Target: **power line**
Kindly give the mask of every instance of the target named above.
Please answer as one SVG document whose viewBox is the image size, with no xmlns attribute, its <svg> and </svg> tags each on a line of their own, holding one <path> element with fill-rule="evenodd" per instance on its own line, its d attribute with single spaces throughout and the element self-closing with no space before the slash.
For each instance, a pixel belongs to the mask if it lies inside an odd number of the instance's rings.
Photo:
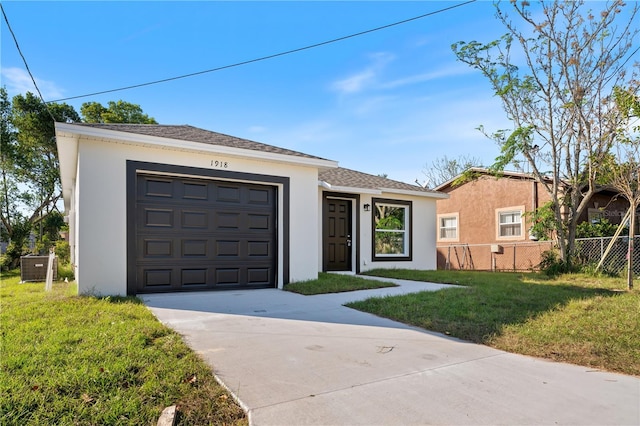
<svg viewBox="0 0 640 426">
<path fill-rule="evenodd" d="M 177 76 L 123 87 L 70 97 L 58 99 L 50 102 L 58 102 L 126 90 L 163 83 L 227 69 L 241 66 L 299 52 L 334 43 L 378 31 L 403 24 L 420 19 L 457 8 L 478 1 L 476 0 L 470 0 L 465 2 L 414 17 L 382 26 L 326 41 L 274 54 L 232 64 L 210 69 Z"/>
<path fill-rule="evenodd" d="M 12 29 L 5 11 L 1 2 L 0 4 L 0 8 L 2 12 L 4 19 L 11 34 L 19 54 L 31 79 L 36 90 L 48 113 L 54 122 L 56 121 L 48 106 L 48 103 L 44 99 L 41 92 L 29 67 L 25 57 L 22 52 L 16 37 Z"/>
</svg>

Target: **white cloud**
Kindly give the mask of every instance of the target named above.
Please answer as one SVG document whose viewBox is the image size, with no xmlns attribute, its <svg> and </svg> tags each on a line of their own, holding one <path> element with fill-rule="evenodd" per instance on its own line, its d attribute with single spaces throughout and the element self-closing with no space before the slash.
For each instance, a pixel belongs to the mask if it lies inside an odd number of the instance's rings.
<svg viewBox="0 0 640 426">
<path fill-rule="evenodd" d="M 29 92 L 37 94 L 37 91 L 27 71 L 23 69 L 15 67 L 11 67 L 7 68 L 2 68 L 1 73 L 3 81 L 3 85 L 7 85 L 7 90 L 10 96 Z M 63 90 L 57 86 L 54 82 L 42 79 L 36 77 L 35 80 L 37 85 L 46 101 L 64 97 Z"/>
<path fill-rule="evenodd" d="M 268 128 L 263 126 L 257 125 L 253 125 L 248 128 L 248 131 L 252 133 L 263 133 L 267 131 L 268 129 Z"/>
<path fill-rule="evenodd" d="M 372 69 L 367 69 L 359 73 L 351 76 L 345 79 L 334 82 L 332 86 L 334 90 L 343 93 L 353 93 L 361 91 L 367 84 L 373 80 L 375 74 Z"/>
<path fill-rule="evenodd" d="M 470 67 L 457 64 L 446 67 L 441 69 L 429 72 L 417 74 L 395 80 L 382 84 L 381 87 L 385 89 L 390 89 L 413 84 L 420 83 L 432 80 L 451 77 L 453 76 L 469 74 L 476 71 Z"/>
<path fill-rule="evenodd" d="M 396 58 L 391 53 L 385 52 L 377 52 L 368 56 L 371 62 L 365 69 L 354 74 L 346 78 L 336 81 L 331 85 L 332 89 L 343 94 L 348 94 L 360 92 L 376 83 L 378 75 L 383 71 L 387 64 L 394 60 Z"/>
</svg>

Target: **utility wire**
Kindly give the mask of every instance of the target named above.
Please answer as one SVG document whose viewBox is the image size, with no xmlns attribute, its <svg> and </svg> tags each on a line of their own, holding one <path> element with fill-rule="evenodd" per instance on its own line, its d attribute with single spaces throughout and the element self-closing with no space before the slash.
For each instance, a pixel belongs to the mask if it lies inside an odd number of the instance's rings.
<svg viewBox="0 0 640 426">
<path fill-rule="evenodd" d="M 206 70 L 158 80 L 118 88 L 58 99 L 50 102 L 57 102 L 104 94 L 158 84 L 186 78 L 249 64 L 295 53 L 338 42 L 363 35 L 403 24 L 430 16 L 457 8 L 478 1 L 476 0 L 471 0 L 414 17 L 382 26 L 326 41 L 274 54 L 232 64 Z"/>
<path fill-rule="evenodd" d="M 0 7 L 5 21 L 10 32 L 12 36 L 18 52 L 22 59 L 26 69 L 41 100 L 43 103 L 49 115 L 55 123 L 56 121 L 53 115 L 48 106 L 48 102 L 45 101 L 40 90 L 30 69 L 27 62 L 25 57 L 22 52 L 15 34 L 12 29 L 10 24 L 6 13 L 1 2 Z"/>
</svg>

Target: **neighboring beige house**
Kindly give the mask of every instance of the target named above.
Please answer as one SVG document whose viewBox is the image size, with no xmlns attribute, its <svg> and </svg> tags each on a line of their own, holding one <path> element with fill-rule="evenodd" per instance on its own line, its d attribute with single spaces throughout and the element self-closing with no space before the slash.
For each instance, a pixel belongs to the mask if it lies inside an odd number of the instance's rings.
<svg viewBox="0 0 640 426">
<path fill-rule="evenodd" d="M 522 270 L 534 269 L 541 261 L 540 253 L 550 247 L 550 243 L 532 243 L 537 240 L 529 231 L 531 226 L 526 217 L 526 213 L 532 212 L 550 201 L 550 197 L 543 187 L 529 174 L 505 171 L 499 179 L 486 169 L 474 168 L 470 170 L 478 177 L 456 186 L 459 176 L 438 186 L 435 190 L 449 195 L 449 199 L 442 199 L 437 202 L 437 234 L 438 268 L 493 270 L 491 269 Z M 595 220 L 600 217 L 605 217 L 612 223 L 619 223 L 628 209 L 628 203 L 623 199 L 610 192 L 601 192 L 592 197 L 592 204 L 578 221 Z"/>
<path fill-rule="evenodd" d="M 316 279 L 319 271 L 339 271 L 355 273 L 374 268 L 436 269 L 436 200 L 448 197 L 439 192 L 339 167 L 337 162 L 294 151 L 184 125 L 81 124 L 55 123 L 65 207 L 70 229 L 69 239 L 79 292 L 108 295 L 224 289 L 281 287 L 288 282 Z"/>
</svg>

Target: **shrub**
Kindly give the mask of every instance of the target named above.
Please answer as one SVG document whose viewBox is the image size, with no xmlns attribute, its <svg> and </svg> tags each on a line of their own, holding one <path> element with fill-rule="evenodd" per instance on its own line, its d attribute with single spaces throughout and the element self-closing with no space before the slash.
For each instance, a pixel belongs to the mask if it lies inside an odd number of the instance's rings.
<svg viewBox="0 0 640 426">
<path fill-rule="evenodd" d="M 571 261 L 562 260 L 559 255 L 557 249 L 551 249 L 543 252 L 541 256 L 542 260 L 539 265 L 540 270 L 546 274 L 547 276 L 554 277 L 558 276 L 564 273 L 568 273 L 575 272 L 576 268 L 572 265 Z"/>
<path fill-rule="evenodd" d="M 69 281 L 73 281 L 74 279 L 74 272 L 73 267 L 71 264 L 67 263 L 63 263 L 59 262 L 58 265 L 58 280 L 62 281 L 66 279 L 65 278 Z"/>
<path fill-rule="evenodd" d="M 602 218 L 592 223 L 588 221 L 578 224 L 576 230 L 576 238 L 584 238 L 605 237 L 609 237 L 614 235 L 617 229 L 618 225 L 613 224 L 609 222 L 606 218 Z"/>
<path fill-rule="evenodd" d="M 66 264 L 70 262 L 70 246 L 68 242 L 64 240 L 58 240 L 55 244 L 55 253 L 61 263 L 65 263 Z"/>
</svg>

